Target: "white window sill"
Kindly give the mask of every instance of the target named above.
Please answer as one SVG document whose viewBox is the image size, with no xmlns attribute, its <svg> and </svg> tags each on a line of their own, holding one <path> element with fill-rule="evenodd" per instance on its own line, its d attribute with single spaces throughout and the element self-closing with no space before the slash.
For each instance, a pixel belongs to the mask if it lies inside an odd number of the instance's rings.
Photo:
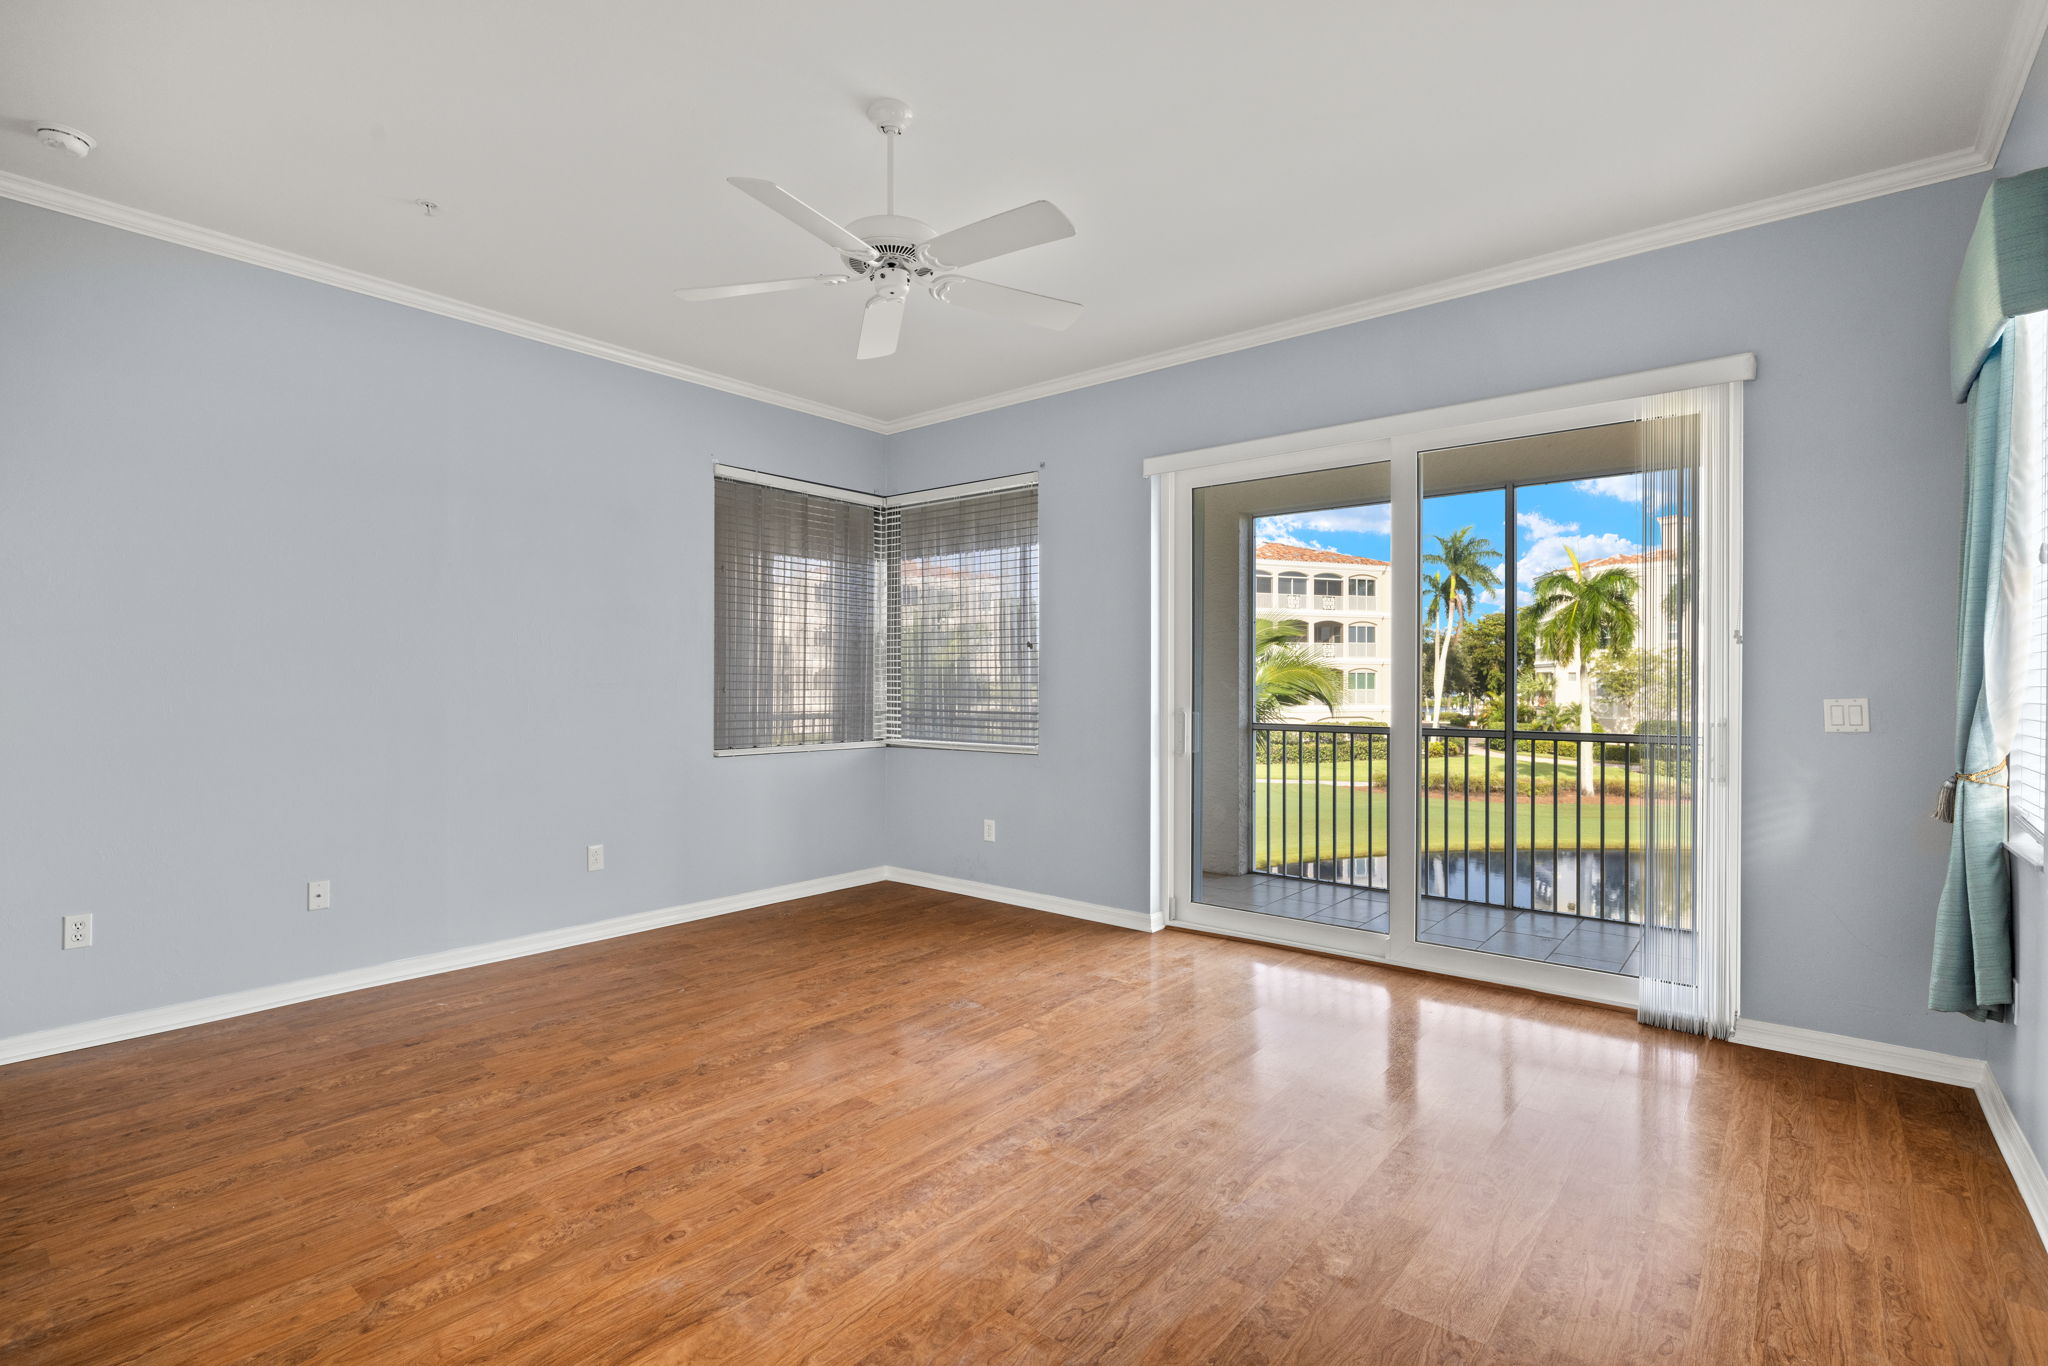
<svg viewBox="0 0 2048 1366">
<path fill-rule="evenodd" d="M 878 741 L 845 742 L 844 743 L 768 746 L 738 749 L 713 750 L 713 757 L 721 758 L 891 747 L 917 749 L 939 749 L 975 752 L 1036 755 L 1039 751 L 1035 745 L 1030 747 L 931 741 L 902 740 Z"/>
<path fill-rule="evenodd" d="M 2038 869 L 2048 870 L 2048 858 L 2044 858 L 2043 844 L 2034 835 L 2020 831 L 2011 831 L 2003 842 L 2006 849 L 2012 856 Z"/>
</svg>

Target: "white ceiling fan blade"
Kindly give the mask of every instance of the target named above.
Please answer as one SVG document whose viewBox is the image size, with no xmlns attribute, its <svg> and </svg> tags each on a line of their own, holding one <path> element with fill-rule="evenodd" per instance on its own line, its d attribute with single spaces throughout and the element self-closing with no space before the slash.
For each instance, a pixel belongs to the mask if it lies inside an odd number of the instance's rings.
<svg viewBox="0 0 2048 1366">
<path fill-rule="evenodd" d="M 929 286 L 933 296 L 943 301 L 993 316 L 1053 330 L 1066 330 L 1084 310 L 1081 304 L 958 275 L 941 276 Z"/>
<path fill-rule="evenodd" d="M 846 228 L 822 214 L 774 183 L 756 178 L 731 177 L 729 183 L 842 253 L 865 261 L 877 258 L 874 249 Z"/>
<path fill-rule="evenodd" d="M 1074 235 L 1074 226 L 1058 208 L 1043 199 L 942 234 L 925 244 L 925 251 L 933 261 L 947 268 L 957 268 Z"/>
<path fill-rule="evenodd" d="M 813 276 L 727 285 L 677 289 L 673 292 L 679 299 L 695 302 L 796 289 L 816 285 L 839 285 L 848 283 L 850 276 L 822 274 Z"/>
<path fill-rule="evenodd" d="M 905 309 L 906 296 L 878 294 L 870 298 L 865 307 L 856 358 L 861 360 L 885 357 L 896 352 Z"/>
</svg>

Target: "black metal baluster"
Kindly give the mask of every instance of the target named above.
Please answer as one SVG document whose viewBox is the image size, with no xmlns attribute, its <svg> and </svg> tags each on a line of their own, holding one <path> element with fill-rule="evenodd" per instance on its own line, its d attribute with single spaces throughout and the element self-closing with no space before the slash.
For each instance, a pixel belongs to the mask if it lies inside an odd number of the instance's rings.
<svg viewBox="0 0 2048 1366">
<path fill-rule="evenodd" d="M 1556 895 L 1563 880 L 1556 872 L 1556 843 L 1565 832 L 1559 828 L 1565 821 L 1565 804 L 1556 793 L 1556 745 L 1550 745 L 1550 913 L 1556 916 Z M 1533 835 L 1536 822 L 1536 755 L 1530 756 L 1530 825 Z"/>
<path fill-rule="evenodd" d="M 1627 876 L 1626 864 L 1633 847 L 1631 835 L 1631 821 L 1633 798 L 1631 790 L 1632 766 L 1625 762 L 1622 764 L 1624 784 L 1623 832 L 1624 882 L 1621 919 L 1626 921 L 1632 918 L 1634 895 L 1632 879 Z"/>
<path fill-rule="evenodd" d="M 1596 795 L 1600 829 L 1599 881 L 1600 885 L 1599 915 L 1603 919 L 1607 919 L 1607 839 L 1605 805 L 1606 791 L 1605 777 L 1606 759 L 1603 753 L 1595 749 L 1599 768 Z M 1584 745 L 1581 741 L 1580 748 L 1583 768 Z"/>
</svg>

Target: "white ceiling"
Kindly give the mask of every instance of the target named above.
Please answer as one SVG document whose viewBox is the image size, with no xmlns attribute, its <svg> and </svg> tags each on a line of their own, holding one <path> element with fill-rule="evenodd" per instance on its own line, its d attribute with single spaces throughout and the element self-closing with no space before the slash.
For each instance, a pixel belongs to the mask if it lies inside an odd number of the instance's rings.
<svg viewBox="0 0 2048 1366">
<path fill-rule="evenodd" d="M 1270 0 L 1265 5 L 1047 0 L 1024 7 L 908 0 L 870 10 L 817 0 L 717 4 L 651 0 L 13 0 L 0 10 L 0 192 L 225 248 L 179 222 L 457 301 L 519 331 L 596 340 L 645 363 L 885 430 L 1476 287 L 1614 254 L 1983 168 L 1995 149 L 2040 36 L 2044 0 Z M 775 179 L 841 221 L 881 210 L 883 141 L 861 114 L 877 94 L 908 99 L 919 118 L 899 148 L 899 208 L 945 229 L 1035 198 L 1051 198 L 1076 222 L 1078 236 L 976 267 L 971 274 L 1089 305 L 1070 333 L 1048 334 L 915 297 L 896 357 L 856 362 L 859 287 L 682 305 L 672 287 L 831 271 L 831 252 L 725 184 L 731 174 Z M 72 123 L 100 141 L 85 162 L 42 149 L 28 133 L 36 121 Z"/>
</svg>

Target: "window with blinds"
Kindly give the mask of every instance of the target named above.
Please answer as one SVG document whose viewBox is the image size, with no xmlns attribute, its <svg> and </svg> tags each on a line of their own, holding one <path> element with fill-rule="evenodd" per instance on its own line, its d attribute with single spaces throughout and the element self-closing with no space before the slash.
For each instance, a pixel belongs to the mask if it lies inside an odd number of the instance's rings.
<svg viewBox="0 0 2048 1366">
<path fill-rule="evenodd" d="M 716 479 L 715 751 L 724 754 L 849 744 L 897 744 L 1033 751 L 1038 738 L 1038 553 L 1036 481 L 1030 476 L 884 499 L 721 468 Z"/>
<path fill-rule="evenodd" d="M 2015 386 L 2012 407 L 2013 434 L 2008 495 L 2017 505 L 2009 516 L 2008 529 L 2027 538 L 2015 558 L 2032 571 L 2031 593 L 2026 593 L 2023 620 L 2011 638 L 2018 651 L 2018 716 L 2008 764 L 2009 825 L 2013 833 L 2041 843 L 2048 828 L 2048 592 L 2043 592 L 2043 558 L 2048 555 L 2048 315 L 2032 314 L 2016 321 L 2013 339 L 2016 347 Z"/>
<path fill-rule="evenodd" d="M 794 489 L 719 477 L 715 482 L 716 591 L 714 745 L 720 751 L 871 742 L 876 738 L 876 638 L 878 591 L 876 508 Z"/>
<path fill-rule="evenodd" d="M 1038 738 L 1038 531 L 1036 487 L 1026 486 L 888 507 L 884 512 L 889 601 L 886 671 L 887 738 L 899 742 L 1024 749 L 1035 748 Z"/>
</svg>

